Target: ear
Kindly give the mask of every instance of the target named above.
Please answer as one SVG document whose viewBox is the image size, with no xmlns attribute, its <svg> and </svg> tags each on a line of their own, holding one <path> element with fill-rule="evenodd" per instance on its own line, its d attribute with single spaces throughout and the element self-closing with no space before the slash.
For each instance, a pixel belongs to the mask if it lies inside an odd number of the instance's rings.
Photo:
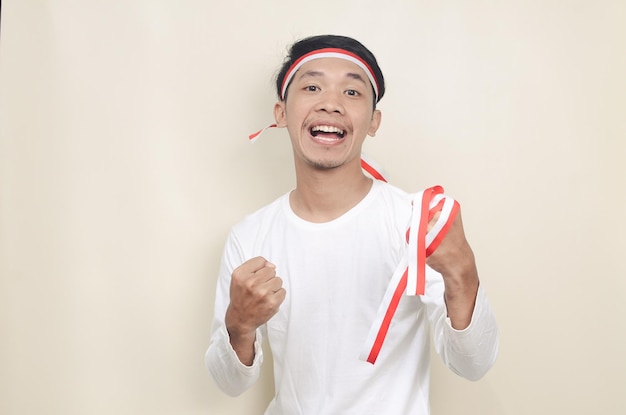
<svg viewBox="0 0 626 415">
<path fill-rule="evenodd" d="M 381 121 L 382 114 L 380 110 L 374 110 L 368 131 L 368 135 L 372 137 L 374 137 L 380 125 Z"/>
<path fill-rule="evenodd" d="M 287 126 L 287 119 L 286 114 L 285 101 L 280 101 L 275 104 L 274 109 L 274 115 L 277 126 L 277 127 L 282 128 Z"/>
</svg>

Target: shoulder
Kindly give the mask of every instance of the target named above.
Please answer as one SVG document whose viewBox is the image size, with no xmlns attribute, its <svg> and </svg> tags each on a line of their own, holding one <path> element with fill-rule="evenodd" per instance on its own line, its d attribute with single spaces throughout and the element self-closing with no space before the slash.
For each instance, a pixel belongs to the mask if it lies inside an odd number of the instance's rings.
<svg viewBox="0 0 626 415">
<path fill-rule="evenodd" d="M 390 224 L 393 224 L 400 229 L 406 227 L 411 215 L 411 206 L 412 196 L 405 191 L 397 187 L 386 182 L 378 181 L 374 181 L 372 192 L 373 196 L 371 206 L 380 221 L 387 219 L 391 221 Z"/>
<path fill-rule="evenodd" d="M 375 185 L 380 189 L 379 191 L 389 197 L 405 200 L 410 196 L 406 191 L 395 186 L 387 182 L 379 181 L 375 181 Z"/>
<path fill-rule="evenodd" d="M 232 227 L 231 233 L 239 238 L 245 238 L 251 235 L 255 235 L 267 228 L 279 217 L 284 214 L 285 203 L 288 199 L 288 193 L 278 198 L 269 204 L 261 208 L 246 216 Z"/>
<path fill-rule="evenodd" d="M 375 181 L 374 183 L 377 199 L 383 202 L 387 207 L 398 208 L 410 207 L 412 195 L 401 189 L 389 183 L 380 181 Z"/>
<path fill-rule="evenodd" d="M 276 223 L 274 217 L 278 217 L 283 210 L 282 205 L 287 195 L 277 198 L 271 203 L 246 216 L 232 227 L 229 232 L 226 241 L 223 253 L 222 266 L 225 270 L 223 275 L 230 275 L 233 269 L 254 256 L 258 255 L 255 248 L 259 245 L 259 241 L 264 241 L 268 232 L 272 229 L 272 223 Z"/>
</svg>

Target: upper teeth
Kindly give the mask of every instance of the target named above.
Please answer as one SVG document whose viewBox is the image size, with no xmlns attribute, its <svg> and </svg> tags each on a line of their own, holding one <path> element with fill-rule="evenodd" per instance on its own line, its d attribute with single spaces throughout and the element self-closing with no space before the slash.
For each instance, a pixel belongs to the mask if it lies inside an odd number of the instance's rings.
<svg viewBox="0 0 626 415">
<path fill-rule="evenodd" d="M 321 125 L 317 125 L 319 126 L 314 126 L 311 131 L 319 131 L 329 133 L 334 133 L 343 134 L 343 130 L 333 126 Z"/>
</svg>

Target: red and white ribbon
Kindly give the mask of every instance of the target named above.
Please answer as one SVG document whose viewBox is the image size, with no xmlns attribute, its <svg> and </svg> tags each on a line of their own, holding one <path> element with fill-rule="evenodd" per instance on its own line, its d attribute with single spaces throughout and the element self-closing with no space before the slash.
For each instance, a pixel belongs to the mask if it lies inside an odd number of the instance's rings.
<svg viewBox="0 0 626 415">
<path fill-rule="evenodd" d="M 365 153 L 361 153 L 361 165 L 362 169 L 366 172 L 373 178 L 384 182 L 388 182 L 388 177 L 387 173 L 383 170 L 381 166 L 366 156 Z"/>
<path fill-rule="evenodd" d="M 391 322 L 403 294 L 410 295 L 423 295 L 425 291 L 426 258 L 435 251 L 445 236 L 459 211 L 459 205 L 457 201 L 443 194 L 443 187 L 435 186 L 416 194 L 412 202 L 413 210 L 410 225 L 407 231 L 407 253 L 403 258 L 393 274 L 378 311 L 377 316 L 371 327 L 364 347 L 359 356 L 361 360 L 374 364 L 379 354 L 390 327 Z M 432 228 L 427 232 L 428 223 L 438 211 L 440 215 Z"/>
</svg>

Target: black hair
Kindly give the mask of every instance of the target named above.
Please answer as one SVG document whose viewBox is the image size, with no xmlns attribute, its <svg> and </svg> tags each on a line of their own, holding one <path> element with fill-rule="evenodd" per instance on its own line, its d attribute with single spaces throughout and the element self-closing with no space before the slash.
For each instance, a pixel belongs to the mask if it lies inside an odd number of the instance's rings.
<svg viewBox="0 0 626 415">
<path fill-rule="evenodd" d="M 292 44 L 276 78 L 276 89 L 279 100 L 281 95 L 282 84 L 287 72 L 294 62 L 307 53 L 317 50 L 327 48 L 337 48 L 346 50 L 355 54 L 365 61 L 371 68 L 378 85 L 378 98 L 374 93 L 374 109 L 377 103 L 383 97 L 385 90 L 384 78 L 381 70 L 373 53 L 362 44 L 353 38 L 337 35 L 318 35 L 302 39 Z"/>
</svg>

